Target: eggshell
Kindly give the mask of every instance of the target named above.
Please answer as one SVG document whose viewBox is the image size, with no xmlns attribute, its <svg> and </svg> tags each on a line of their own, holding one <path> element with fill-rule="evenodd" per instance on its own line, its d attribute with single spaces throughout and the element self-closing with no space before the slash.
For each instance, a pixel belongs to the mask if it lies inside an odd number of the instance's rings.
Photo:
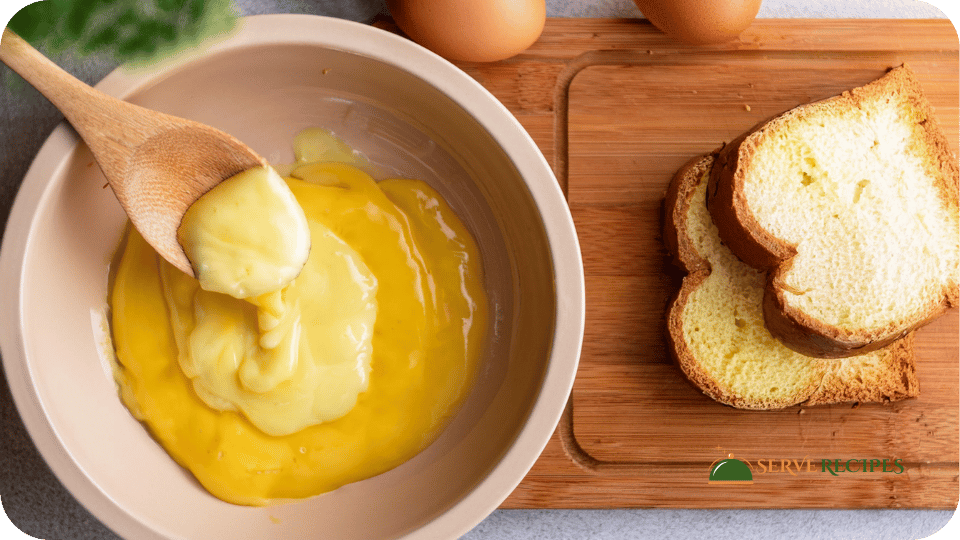
<svg viewBox="0 0 960 540">
<path fill-rule="evenodd" d="M 538 39 L 543 29 L 546 17 L 545 0 L 387 0 L 387 6 L 398 27 L 417 43 L 450 60 L 485 62 L 497 61 L 511 57 L 525 50 Z"/>
<path fill-rule="evenodd" d="M 762 0 L 633 0 L 643 15 L 653 24 L 665 33 L 683 42 L 693 44 L 704 44 L 721 43 L 735 39 L 754 21 Z"/>
</svg>

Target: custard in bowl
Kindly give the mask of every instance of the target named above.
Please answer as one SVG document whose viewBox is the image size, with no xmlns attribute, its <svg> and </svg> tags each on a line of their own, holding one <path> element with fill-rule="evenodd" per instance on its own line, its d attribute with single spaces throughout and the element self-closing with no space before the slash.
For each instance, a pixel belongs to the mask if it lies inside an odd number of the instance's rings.
<svg viewBox="0 0 960 540">
<path fill-rule="evenodd" d="M 368 177 L 420 180 L 445 202 L 475 242 L 487 315 L 462 399 L 422 451 L 383 472 L 312 497 L 308 493 L 270 492 L 257 499 L 296 499 L 287 505 L 255 506 L 227 502 L 210 494 L 125 407 L 114 381 L 110 320 L 118 314 L 109 310 L 110 276 L 120 277 L 121 264 L 111 264 L 126 229 L 126 218 L 104 182 L 89 152 L 66 125 L 57 128 L 38 155 L 22 186 L 9 219 L 0 256 L 0 301 L 11 322 L 0 328 L 4 364 L 18 410 L 42 455 L 70 492 L 99 519 L 125 538 L 277 538 L 313 536 L 327 538 L 436 538 L 461 536 L 501 503 L 526 474 L 553 433 L 573 383 L 583 331 L 583 273 L 575 232 L 563 196 L 543 156 L 521 126 L 500 103 L 462 71 L 404 38 L 357 23 L 311 16 L 275 15 L 246 18 L 235 34 L 204 51 L 148 73 L 113 72 L 97 88 L 143 106 L 203 122 L 236 136 L 273 164 L 295 163 L 291 142 L 304 129 L 322 125 L 369 161 Z M 368 390 L 357 393 L 357 405 L 339 419 L 304 429 L 325 429 L 357 411 L 365 394 L 372 394 L 377 364 L 372 358 Z M 163 334 L 152 326 L 171 325 L 168 318 L 139 325 L 146 335 Z M 300 446 L 286 445 L 293 463 L 301 458 Z M 350 245 L 332 221 L 325 226 Z M 363 261 L 384 286 L 371 261 Z"/>
<path fill-rule="evenodd" d="M 304 130 L 314 136 L 297 136 L 299 162 L 284 181 L 272 168 L 251 169 L 220 184 L 189 209 L 180 228 L 188 256 L 197 268 L 198 280 L 186 275 L 158 256 L 135 229 L 129 228 L 110 292 L 111 331 L 117 359 L 115 374 L 125 404 L 172 456 L 217 497 L 236 504 L 263 505 L 280 500 L 310 497 L 384 472 L 411 458 L 433 441 L 463 400 L 475 373 L 487 324 L 487 305 L 476 243 L 444 200 L 422 180 L 387 178 L 378 182 L 356 164 L 337 159 L 321 149 L 344 146 L 337 139 L 318 130 Z M 292 204 L 267 204 L 288 194 Z M 291 258 L 295 264 L 274 264 Z"/>
</svg>

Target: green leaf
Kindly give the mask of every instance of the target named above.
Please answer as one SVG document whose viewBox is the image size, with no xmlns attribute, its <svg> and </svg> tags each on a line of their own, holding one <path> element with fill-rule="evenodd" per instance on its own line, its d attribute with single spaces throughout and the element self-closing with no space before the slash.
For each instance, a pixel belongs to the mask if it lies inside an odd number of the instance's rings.
<svg viewBox="0 0 960 540">
<path fill-rule="evenodd" d="M 82 52 L 88 54 L 104 49 L 117 43 L 120 37 L 117 29 L 113 26 L 107 26 L 90 38 L 82 47 Z"/>
<path fill-rule="evenodd" d="M 78 40 L 83 33 L 91 16 L 95 11 L 97 0 L 75 0 L 67 13 L 64 28 L 64 38 L 71 40 Z"/>
<path fill-rule="evenodd" d="M 42 1 L 27 5 L 16 13 L 9 21 L 8 27 L 13 31 L 29 42 L 33 42 L 42 38 L 49 34 L 55 26 L 55 19 L 51 8 L 52 4 L 46 1 Z"/>
<path fill-rule="evenodd" d="M 172 13 L 178 12 L 184 8 L 190 0 L 157 0 L 157 8 L 162 11 Z"/>
</svg>

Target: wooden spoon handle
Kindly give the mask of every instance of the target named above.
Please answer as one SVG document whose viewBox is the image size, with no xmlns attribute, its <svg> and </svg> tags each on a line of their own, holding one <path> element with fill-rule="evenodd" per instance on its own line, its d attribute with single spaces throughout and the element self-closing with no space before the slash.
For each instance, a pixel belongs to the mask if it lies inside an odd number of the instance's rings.
<svg viewBox="0 0 960 540">
<path fill-rule="evenodd" d="M 237 139 L 212 127 L 127 103 L 92 88 L 65 72 L 14 33 L 5 28 L 0 43 L 0 59 L 22 76 L 60 109 L 90 149 L 119 201 L 134 225 L 159 254 L 189 275 L 193 275 L 192 267 L 178 241 L 177 230 L 184 213 L 199 197 L 227 178 L 253 167 L 267 165 L 264 159 Z"/>
</svg>

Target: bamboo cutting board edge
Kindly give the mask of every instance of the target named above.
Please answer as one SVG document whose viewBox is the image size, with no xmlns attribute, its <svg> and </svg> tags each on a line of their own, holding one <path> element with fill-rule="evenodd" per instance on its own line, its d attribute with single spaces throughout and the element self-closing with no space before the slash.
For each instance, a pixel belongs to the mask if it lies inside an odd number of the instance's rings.
<svg viewBox="0 0 960 540">
<path fill-rule="evenodd" d="M 710 57 L 735 52 L 743 59 L 797 54 L 798 50 L 810 52 L 812 58 L 822 57 L 824 47 L 836 49 L 832 56 L 912 56 L 956 55 L 956 32 L 942 21 L 759 21 L 739 43 L 704 50 L 672 44 L 650 27 L 632 20 L 549 20 L 540 42 L 520 57 L 492 66 L 461 64 L 463 68 L 491 90 L 522 122 L 552 162 L 563 191 L 569 194 L 568 124 L 566 103 L 571 82 L 586 68 L 598 65 L 648 64 L 709 61 Z M 707 487 L 699 479 L 704 473 L 700 463 L 676 463 L 670 474 L 656 474 L 657 464 L 627 464 L 598 460 L 581 448 L 574 433 L 572 399 L 554 436 L 530 473 L 503 506 L 507 508 L 568 507 L 729 507 L 733 508 L 824 507 L 896 507 L 888 501 L 848 502 L 838 505 L 816 500 L 785 504 L 769 497 L 733 501 L 712 496 L 698 497 L 695 492 Z M 930 474 L 944 478 L 943 486 L 953 493 L 946 504 L 918 505 L 922 507 L 956 508 L 956 462 L 916 464 Z M 855 43 L 843 48 L 851 34 L 859 36 Z M 569 47 L 571 34 L 583 43 Z M 513 77 L 509 83 L 501 86 L 505 73 Z M 637 483 L 629 489 L 623 488 L 624 481 Z M 683 480 L 677 478 L 685 475 L 694 477 Z M 904 34 L 918 38 L 904 39 Z"/>
</svg>

